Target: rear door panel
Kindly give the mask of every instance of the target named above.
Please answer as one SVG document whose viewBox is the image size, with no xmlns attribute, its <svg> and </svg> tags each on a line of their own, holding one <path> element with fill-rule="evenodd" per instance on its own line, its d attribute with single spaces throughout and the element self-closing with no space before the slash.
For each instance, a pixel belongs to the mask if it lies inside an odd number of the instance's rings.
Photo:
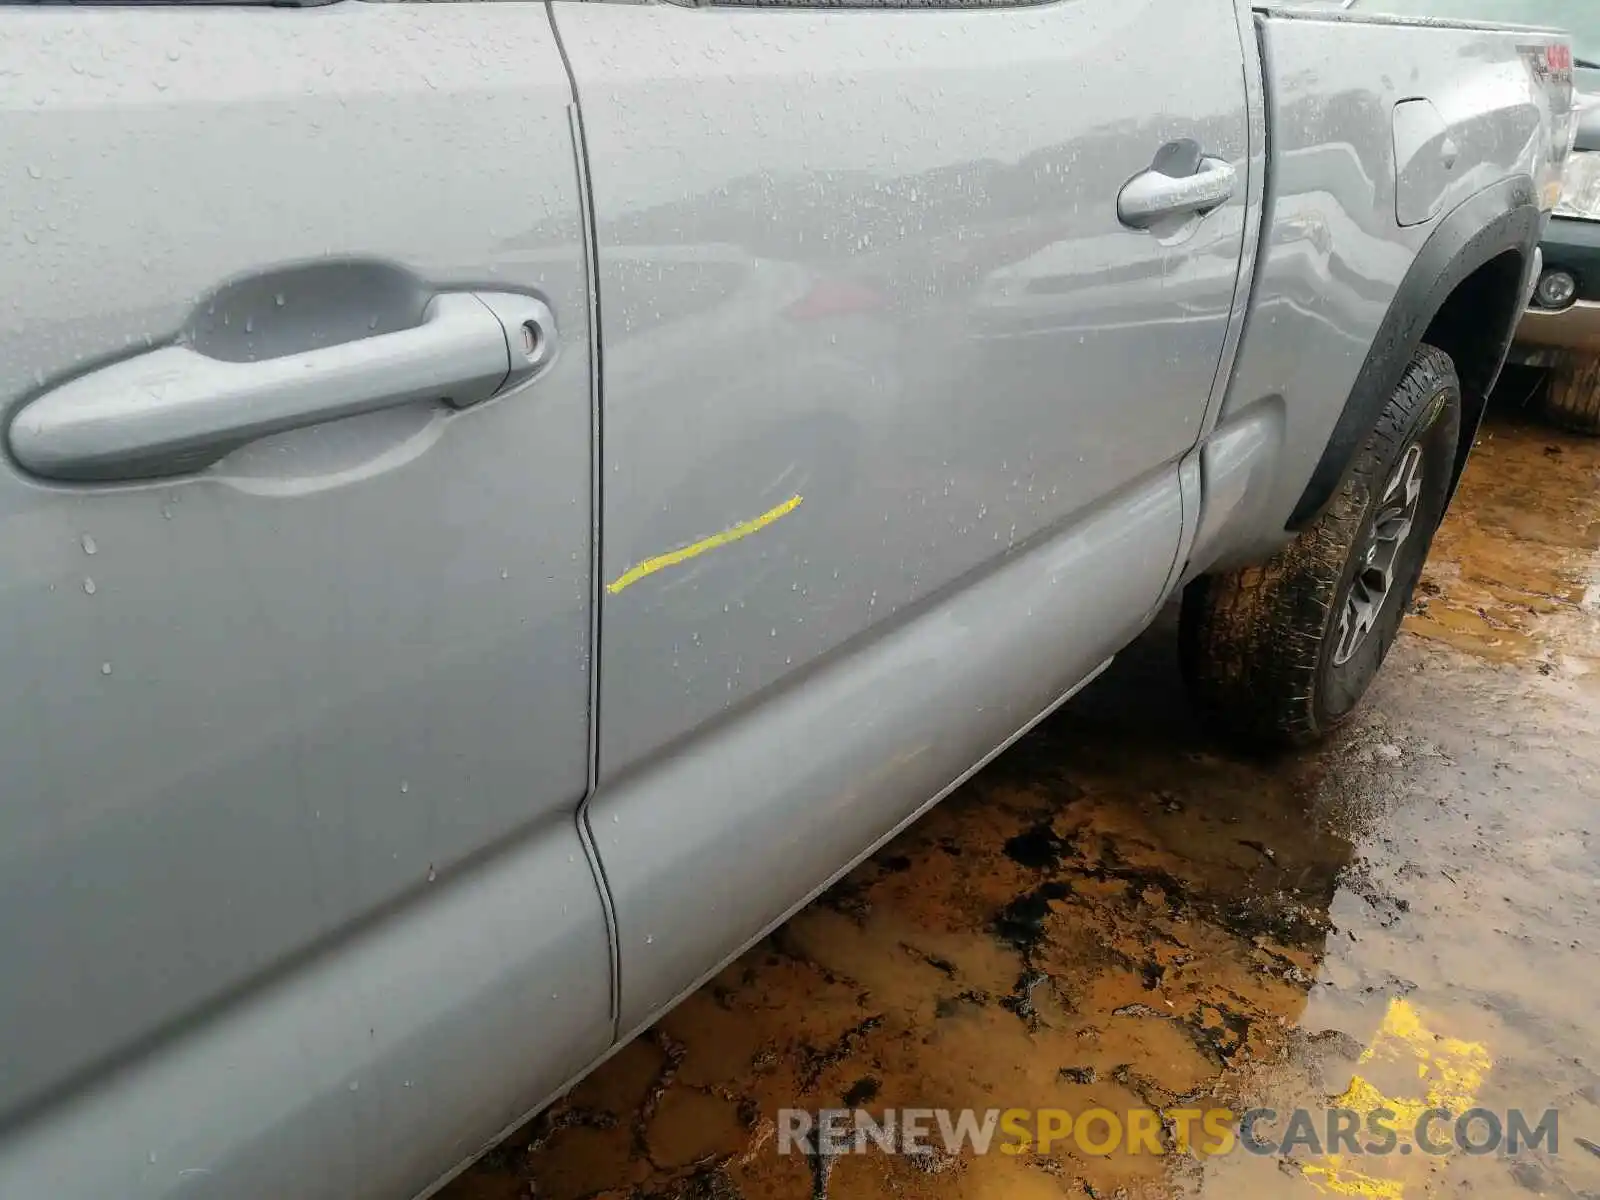
<svg viewBox="0 0 1600 1200">
<path fill-rule="evenodd" d="M 90 368 L 228 321 L 265 346 L 339 326 L 351 338 L 415 322 L 407 291 L 500 290 L 543 296 L 557 315 L 559 358 L 529 390 L 459 412 L 428 402 L 276 435 L 185 478 L 98 486 L 47 484 L 0 464 L 0 762 L 0 962 L 0 1116 L 0 1195 L 393 1196 L 420 1188 L 604 1049 L 610 1030 L 610 963 L 602 903 L 577 835 L 575 812 L 588 784 L 592 525 L 588 302 L 569 88 L 543 4 L 336 5 L 304 11 L 189 7 L 7 9 L 0 13 L 0 155 L 10 166 L 0 197 L 0 395 L 10 408 Z M 62 1180 L 39 1154 L 47 1130 L 82 1134 Z M 342 308 L 305 322 L 304 306 L 326 305 L 338 275 Z"/>
<path fill-rule="evenodd" d="M 1177 462 L 1197 441 L 1225 341 L 1240 267 L 1248 146 L 1242 41 L 1232 0 L 1079 0 L 1035 7 L 556 4 L 553 10 L 580 97 L 595 207 L 602 352 L 603 510 L 599 789 L 588 813 L 617 912 L 623 1029 L 632 1027 L 781 916 L 1070 688 L 1139 629 L 1168 581 L 1181 529 Z M 1178 137 L 1235 166 L 1241 182 L 1231 203 L 1182 228 L 1139 232 L 1118 223 L 1118 191 Z"/>
<path fill-rule="evenodd" d="M 1034 7 L 797 7 L 562 4 L 554 8 L 583 106 L 596 214 L 603 353 L 604 500 L 601 779 L 617 778 L 872 627 L 880 626 L 1174 462 L 1196 442 L 1225 338 L 1241 254 L 1247 133 L 1240 35 L 1232 0 L 1076 0 Z M 1116 217 L 1119 189 L 1179 136 L 1239 168 L 1234 201 L 1174 237 L 1127 229 Z M 628 571 L 769 514 L 799 495 L 798 507 L 757 534 L 634 582 Z"/>
</svg>

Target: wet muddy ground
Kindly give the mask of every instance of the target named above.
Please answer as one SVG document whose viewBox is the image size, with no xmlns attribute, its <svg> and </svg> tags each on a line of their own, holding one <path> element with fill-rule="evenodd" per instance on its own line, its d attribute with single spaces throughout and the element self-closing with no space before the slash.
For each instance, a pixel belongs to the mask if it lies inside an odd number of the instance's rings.
<svg viewBox="0 0 1600 1200">
<path fill-rule="evenodd" d="M 1078 699 L 450 1186 L 445 1199 L 833 1200 L 1155 1196 L 1600 1196 L 1600 547 L 1600 442 L 1566 437 L 1513 412 L 1492 417 L 1434 553 L 1404 635 L 1370 701 L 1338 738 L 1318 752 L 1266 762 L 1236 757 L 1198 731 L 1181 700 L 1171 621 L 1163 621 Z M 1007 1152 L 889 1155 L 878 1149 L 821 1158 L 779 1153 L 779 1109 L 864 1108 L 1156 1110 L 1160 1153 L 1090 1153 L 1077 1143 Z M 1184 1108 L 1327 1108 L 1391 1108 L 1403 1123 L 1427 1106 L 1559 1113 L 1556 1143 L 1522 1153 L 1354 1156 L 1304 1142 L 1279 1155 L 1181 1153 L 1177 1115 Z"/>
</svg>

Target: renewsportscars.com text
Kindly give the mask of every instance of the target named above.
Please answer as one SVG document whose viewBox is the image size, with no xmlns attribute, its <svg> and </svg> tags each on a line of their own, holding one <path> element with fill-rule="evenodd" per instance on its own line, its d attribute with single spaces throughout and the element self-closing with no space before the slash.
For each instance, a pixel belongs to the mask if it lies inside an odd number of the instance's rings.
<svg viewBox="0 0 1600 1200">
<path fill-rule="evenodd" d="M 888 1109 L 880 1116 L 851 1109 L 781 1109 L 778 1122 L 778 1152 L 833 1156 L 875 1149 L 886 1153 L 1011 1154 L 1070 1149 L 1087 1155 L 1193 1153 L 1210 1157 L 1241 1151 L 1264 1156 L 1296 1153 L 1363 1155 L 1519 1154 L 1530 1149 L 1559 1154 L 1559 1115 L 1553 1108 L 1536 1114 L 1475 1108 L 1457 1114 L 1442 1108 L 1426 1108 L 1413 1120 L 1385 1107 L 1364 1111 L 1333 1107 L 1295 1110 L 1199 1108 L 1109 1110 L 912 1108 Z"/>
</svg>

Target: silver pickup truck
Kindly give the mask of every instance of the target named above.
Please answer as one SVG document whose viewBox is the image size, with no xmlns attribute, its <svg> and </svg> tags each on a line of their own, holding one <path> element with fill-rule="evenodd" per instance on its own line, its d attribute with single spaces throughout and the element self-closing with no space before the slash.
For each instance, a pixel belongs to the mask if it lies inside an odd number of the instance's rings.
<svg viewBox="0 0 1600 1200">
<path fill-rule="evenodd" d="M 1278 745 L 1315 739 L 1354 708 L 1391 643 L 1524 305 L 1572 136 L 1570 46 L 1554 34 L 1256 7 L 1233 0 L 385 3 L 0 7 L 3 466 L 0 470 L 0 1195 L 10 1200 L 387 1200 L 422 1194 L 613 1051 L 1084 685 L 1180 591 L 1184 667 L 1199 706 L 1224 734 Z"/>
</svg>

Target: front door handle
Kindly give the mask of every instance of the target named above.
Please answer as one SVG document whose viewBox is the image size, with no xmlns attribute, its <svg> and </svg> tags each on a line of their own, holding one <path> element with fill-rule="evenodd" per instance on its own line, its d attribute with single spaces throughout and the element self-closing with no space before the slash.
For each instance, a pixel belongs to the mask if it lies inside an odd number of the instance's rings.
<svg viewBox="0 0 1600 1200">
<path fill-rule="evenodd" d="M 1184 153 L 1163 153 L 1152 167 L 1136 176 L 1125 185 L 1118 197 L 1118 217 L 1123 224 L 1136 229 L 1145 229 L 1164 217 L 1205 213 L 1227 202 L 1234 194 L 1237 182 L 1237 169 L 1223 160 L 1200 156 L 1195 146 L 1190 169 Z"/>
<path fill-rule="evenodd" d="M 44 393 L 17 411 L 9 430 L 9 445 L 16 462 L 39 477 L 71 481 L 107 481 L 155 478 L 200 470 L 250 441 L 296 428 L 417 402 L 442 402 L 458 409 L 473 405 L 526 382 L 552 360 L 556 333 L 553 313 L 541 300 L 514 294 L 458 292 L 434 295 L 417 327 L 260 361 L 225 361 L 183 345 L 169 346 L 106 366 Z"/>
</svg>

